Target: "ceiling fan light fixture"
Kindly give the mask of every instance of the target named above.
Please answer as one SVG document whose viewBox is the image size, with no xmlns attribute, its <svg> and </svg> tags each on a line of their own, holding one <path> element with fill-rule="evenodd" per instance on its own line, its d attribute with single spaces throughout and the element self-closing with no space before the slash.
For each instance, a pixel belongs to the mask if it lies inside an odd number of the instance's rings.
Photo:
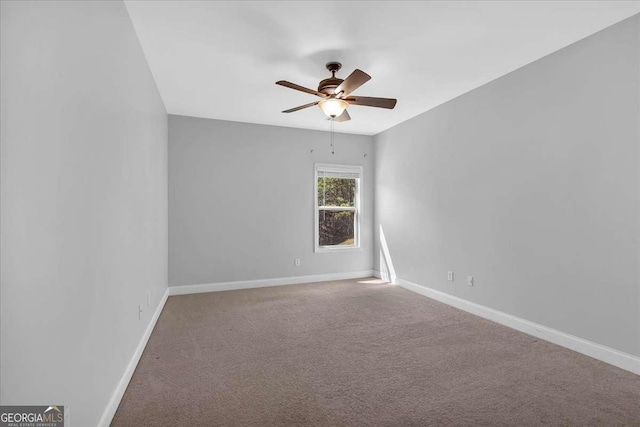
<svg viewBox="0 0 640 427">
<path fill-rule="evenodd" d="M 275 84 L 316 96 L 322 99 L 320 100 L 286 110 L 281 113 L 291 113 L 317 105 L 319 106 L 325 115 L 337 122 L 345 122 L 351 120 L 350 116 L 347 109 L 350 105 L 355 105 L 391 109 L 395 107 L 397 100 L 390 98 L 362 97 L 362 96 L 350 97 L 350 94 L 372 78 L 371 76 L 359 69 L 354 70 L 345 80 L 335 77 L 335 72 L 341 68 L 340 64 L 336 62 L 331 62 L 326 64 L 326 68 L 332 73 L 332 77 L 322 80 L 319 85 L 317 90 L 311 89 L 283 80 L 277 81 Z"/>
<path fill-rule="evenodd" d="M 335 118 L 340 116 L 346 109 L 350 105 L 345 101 L 341 99 L 332 98 L 321 100 L 318 104 L 322 110 L 328 117 Z"/>
</svg>

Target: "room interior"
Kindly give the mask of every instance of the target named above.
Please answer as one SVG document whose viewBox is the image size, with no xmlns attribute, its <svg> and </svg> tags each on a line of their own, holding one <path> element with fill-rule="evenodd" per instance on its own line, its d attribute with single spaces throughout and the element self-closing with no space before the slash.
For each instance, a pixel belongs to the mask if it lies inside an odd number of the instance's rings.
<svg viewBox="0 0 640 427">
<path fill-rule="evenodd" d="M 60 405 L 70 426 L 215 425 L 636 425 L 640 422 L 640 98 L 640 1 L 231 2 L 126 1 L 0 1 L 0 405 Z M 364 81 L 318 93 L 333 61 L 342 65 L 333 75 L 347 83 L 353 74 Z M 344 98 L 348 121 L 340 110 L 331 117 L 321 102 Z M 398 100 L 381 108 L 367 107 L 368 96 Z M 308 93 L 277 83 L 283 80 L 312 89 Z"/>
</svg>

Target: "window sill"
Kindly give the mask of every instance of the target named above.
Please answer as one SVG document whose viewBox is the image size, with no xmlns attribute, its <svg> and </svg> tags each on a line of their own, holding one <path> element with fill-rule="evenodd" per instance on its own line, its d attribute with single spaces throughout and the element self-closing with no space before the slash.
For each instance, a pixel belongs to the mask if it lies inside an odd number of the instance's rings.
<svg viewBox="0 0 640 427">
<path fill-rule="evenodd" d="M 362 247 L 358 246 L 353 246 L 343 247 L 337 246 L 333 247 L 325 246 L 315 247 L 315 253 L 329 253 L 348 252 L 352 252 L 363 251 Z"/>
</svg>

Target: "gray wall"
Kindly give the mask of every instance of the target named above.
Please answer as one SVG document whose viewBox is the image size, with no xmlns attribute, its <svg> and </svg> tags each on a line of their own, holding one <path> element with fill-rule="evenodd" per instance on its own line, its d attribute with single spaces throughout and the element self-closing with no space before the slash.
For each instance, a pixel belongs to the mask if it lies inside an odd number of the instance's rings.
<svg viewBox="0 0 640 427">
<path fill-rule="evenodd" d="M 167 116 L 123 2 L 1 2 L 1 9 L 1 247 L 1 404 L 69 404 L 72 426 L 96 425 L 136 348 L 167 286 Z M 138 321 L 138 304 L 145 305 L 142 319 Z M 146 308 L 146 291 L 152 292 L 152 303 Z"/>
<path fill-rule="evenodd" d="M 373 201 L 372 172 L 372 137 L 336 133 L 336 155 L 330 153 L 330 133 L 288 128 L 176 116 L 169 116 L 169 280 L 171 286 L 286 277 L 371 270 Z M 363 212 L 361 233 L 362 249 L 354 252 L 332 253 L 314 253 L 313 201 L 314 167 L 315 162 L 360 165 L 364 167 L 362 204 Z M 301 267 L 294 267 L 293 258 L 301 258 Z"/>
<path fill-rule="evenodd" d="M 639 328 L 639 236 L 640 232 L 639 177 L 640 103 L 639 20 L 637 15 L 380 134 L 375 137 L 375 231 L 381 224 L 398 277 L 632 354 L 640 355 Z M 465 275 L 474 275 L 475 287 L 466 287 Z M 456 272 L 455 282 L 447 282 L 447 270 Z"/>
</svg>

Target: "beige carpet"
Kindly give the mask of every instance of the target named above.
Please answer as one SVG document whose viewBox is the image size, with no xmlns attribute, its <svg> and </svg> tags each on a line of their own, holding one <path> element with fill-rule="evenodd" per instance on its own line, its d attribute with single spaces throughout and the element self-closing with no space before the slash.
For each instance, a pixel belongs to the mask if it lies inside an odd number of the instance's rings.
<svg viewBox="0 0 640 427">
<path fill-rule="evenodd" d="M 111 425 L 116 426 L 535 426 L 640 426 L 640 376 L 482 319 L 400 288 L 371 279 L 321 283 L 170 297 Z"/>
</svg>

